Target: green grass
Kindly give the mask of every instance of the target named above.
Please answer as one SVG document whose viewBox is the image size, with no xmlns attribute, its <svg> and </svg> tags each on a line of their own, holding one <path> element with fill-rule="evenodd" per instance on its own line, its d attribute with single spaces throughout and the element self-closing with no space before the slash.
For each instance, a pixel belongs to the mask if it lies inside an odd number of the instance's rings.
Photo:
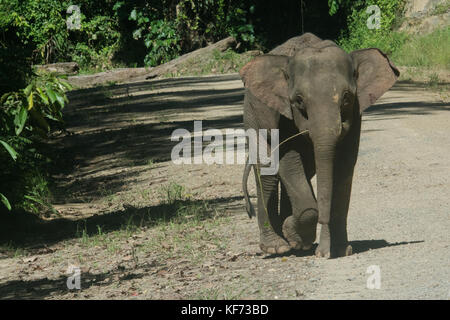
<svg viewBox="0 0 450 320">
<path fill-rule="evenodd" d="M 96 225 L 96 232 L 89 232 L 86 225 L 82 226 L 83 227 L 78 226 L 76 234 L 78 241 L 83 247 L 88 248 L 99 246 L 104 246 L 109 253 L 117 253 L 121 248 L 121 244 L 126 242 L 125 240 L 140 230 L 137 226 L 133 224 L 132 219 L 128 219 L 125 223 L 123 223 L 120 229 L 112 232 L 108 232 L 103 229 L 101 225 Z"/>
<path fill-rule="evenodd" d="M 393 52 L 392 58 L 396 65 L 419 67 L 434 67 L 450 69 L 450 27 L 445 28 L 440 30 L 436 30 L 428 35 L 418 36 L 410 36 L 399 49 Z"/>
<path fill-rule="evenodd" d="M 177 201 L 183 200 L 187 198 L 185 190 L 185 187 L 173 181 L 168 184 L 161 186 L 158 191 L 161 199 L 163 203 L 172 204 L 176 202 Z"/>
<path fill-rule="evenodd" d="M 154 159 L 150 158 L 151 159 L 148 159 L 146 164 L 151 168 L 152 168 L 155 166 L 155 162 Z"/>
<path fill-rule="evenodd" d="M 51 203 L 52 199 L 52 194 L 50 190 L 50 183 L 48 178 L 38 170 L 33 170 L 35 171 L 26 176 L 26 185 L 25 187 L 26 193 L 23 200 L 19 205 L 27 211 L 38 215 L 43 214 L 45 215 L 51 213 L 58 215 L 59 214 L 53 207 Z"/>
<path fill-rule="evenodd" d="M 163 264 L 168 259 L 181 257 L 188 260 L 194 264 L 200 264 L 207 260 L 210 256 L 214 255 L 218 252 L 226 250 L 228 246 L 228 240 L 217 235 L 215 231 L 219 225 L 231 223 L 229 217 L 219 216 L 204 220 L 200 220 L 189 218 L 183 220 L 179 218 L 168 221 L 160 220 L 149 229 L 145 226 L 138 226 L 131 218 L 122 225 L 120 229 L 110 232 L 105 231 L 103 227 L 97 226 L 97 232 L 93 232 L 89 233 L 85 225 L 81 225 L 77 233 L 78 237 L 77 242 L 83 248 L 98 248 L 112 255 L 130 251 L 135 265 L 139 265 L 140 257 L 145 257 L 156 252 L 155 260 L 159 263 Z M 131 252 L 128 245 L 130 238 L 135 237 L 139 239 L 146 237 L 133 244 Z M 184 207 L 181 214 L 193 213 Z M 78 259 L 82 260 L 83 256 Z"/>
<path fill-rule="evenodd" d="M 26 256 L 28 252 L 23 248 L 15 246 L 12 242 L 10 242 L 6 243 L 0 244 L 0 253 L 1 253 L 9 257 L 17 258 L 18 257 L 22 257 Z"/>
<path fill-rule="evenodd" d="M 439 76 L 435 73 L 433 73 L 429 75 L 428 85 L 433 88 L 436 88 L 438 85 L 440 81 Z"/>
<path fill-rule="evenodd" d="M 161 228 L 164 235 L 167 228 L 173 234 L 172 241 L 179 242 L 178 247 L 182 247 L 187 251 L 191 250 L 188 246 L 209 233 L 202 231 L 194 231 L 187 235 L 182 236 L 183 240 L 177 241 L 178 235 L 183 233 L 182 231 L 188 228 L 196 229 L 198 227 L 202 227 L 208 222 L 213 223 L 219 218 L 224 217 L 207 201 L 192 199 L 192 195 L 186 192 L 186 188 L 174 181 L 162 186 L 158 190 L 159 204 L 150 208 L 132 208 L 128 216 L 123 218 L 115 232 L 108 231 L 108 226 L 91 225 L 81 222 L 77 225 L 76 236 L 81 244 L 86 247 L 93 247 L 101 245 L 105 246 L 112 252 L 117 251 L 120 239 L 124 239 L 149 227 Z M 223 248 L 224 244 L 218 239 L 211 238 L 218 248 Z M 145 197 L 151 196 L 148 190 L 140 196 Z M 160 238 L 158 242 L 164 241 Z"/>
<path fill-rule="evenodd" d="M 158 192 L 160 199 L 160 206 L 152 212 L 153 219 L 156 219 L 157 223 L 165 223 L 170 222 L 183 223 L 189 221 L 199 221 L 214 217 L 217 213 L 207 201 L 195 200 L 192 199 L 192 195 L 187 193 L 185 187 L 174 182 L 170 182 L 169 184 L 164 185 L 159 188 Z"/>
<path fill-rule="evenodd" d="M 444 2 L 437 5 L 436 6 L 433 12 L 433 15 L 436 15 L 443 14 L 449 11 L 450 9 L 450 0 L 448 0 Z"/>
<path fill-rule="evenodd" d="M 200 289 L 192 298 L 196 300 L 237 300 L 241 299 L 246 289 L 239 289 L 233 288 L 228 285 L 227 286 L 223 286 L 204 289 Z"/>
</svg>

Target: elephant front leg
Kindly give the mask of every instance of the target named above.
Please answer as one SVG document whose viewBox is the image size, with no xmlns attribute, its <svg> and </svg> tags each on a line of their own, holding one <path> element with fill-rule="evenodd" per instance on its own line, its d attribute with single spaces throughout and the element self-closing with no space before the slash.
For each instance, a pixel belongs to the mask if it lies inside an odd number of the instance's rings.
<svg viewBox="0 0 450 320">
<path fill-rule="evenodd" d="M 321 226 L 320 239 L 319 245 L 316 249 L 316 256 L 326 258 L 347 256 L 352 254 L 352 247 L 348 244 L 347 229 L 347 218 L 349 206 L 352 182 L 352 176 L 350 176 L 345 179 L 340 178 L 340 183 L 335 189 L 333 199 L 333 207 L 330 218 L 330 222 Z"/>
<path fill-rule="evenodd" d="M 344 140 L 338 150 L 334 166 L 334 175 L 332 205 L 329 224 L 322 225 L 321 229 L 319 245 L 316 250 L 316 256 L 329 258 L 334 257 L 348 256 L 352 254 L 352 247 L 348 244 L 347 229 L 347 219 L 350 201 L 353 175 L 358 153 L 360 132 L 360 119 L 353 129 Z"/>
<path fill-rule="evenodd" d="M 338 257 L 352 255 L 352 247 L 348 244 L 347 229 L 347 219 L 351 194 L 353 171 L 350 175 L 342 179 L 341 188 L 336 192 L 337 194 L 335 205 L 334 214 L 331 219 L 330 230 L 330 237 L 331 241 L 330 246 L 332 257 Z"/>
<path fill-rule="evenodd" d="M 260 175 L 255 173 L 258 198 L 258 211 L 257 215 L 258 219 L 258 224 L 260 232 L 260 247 L 262 251 L 271 254 L 282 254 L 288 252 L 290 248 L 289 244 L 275 231 L 282 228 L 279 227 L 280 223 L 278 213 L 278 186 L 279 182 L 277 176 Z"/>
</svg>

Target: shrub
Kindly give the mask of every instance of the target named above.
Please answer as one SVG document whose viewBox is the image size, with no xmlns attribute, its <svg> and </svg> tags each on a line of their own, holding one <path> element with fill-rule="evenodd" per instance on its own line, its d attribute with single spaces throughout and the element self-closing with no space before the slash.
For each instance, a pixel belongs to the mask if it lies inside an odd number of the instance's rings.
<svg viewBox="0 0 450 320">
<path fill-rule="evenodd" d="M 2 147 L 0 151 L 0 185 L 2 192 L 0 196 L 1 203 L 10 211 L 13 205 L 37 212 L 37 207 L 29 201 L 41 204 L 45 203 L 41 199 L 47 195 L 46 189 L 47 185 L 44 178 L 45 174 L 40 172 L 40 164 L 47 162 L 40 150 L 41 146 L 39 138 L 47 136 L 51 129 L 62 125 L 62 110 L 67 102 L 65 91 L 71 88 L 69 84 L 62 80 L 51 75 L 43 75 L 32 80 L 30 84 L 24 89 L 4 94 L 0 100 L 0 143 Z"/>
<path fill-rule="evenodd" d="M 135 19 L 138 23 L 139 28 L 133 32 L 133 36 L 136 40 L 142 38 L 143 38 L 145 46 L 148 48 L 148 52 L 144 59 L 145 66 L 154 66 L 165 63 L 175 58 L 179 55 L 181 48 L 179 43 L 180 39 L 177 34 L 175 22 L 167 21 L 162 19 L 158 20 L 150 21 L 149 18 L 141 15 L 139 17 L 135 10 L 131 12 L 130 19 Z"/>
<path fill-rule="evenodd" d="M 96 16 L 89 20 L 85 15 L 82 15 L 80 30 L 71 30 L 71 37 L 74 44 L 71 45 L 71 52 L 72 60 L 78 63 L 83 71 L 94 69 L 95 71 L 109 69 L 112 67 L 112 61 L 114 54 L 118 51 L 121 37 L 120 33 L 118 30 L 118 21 L 106 16 Z"/>
<path fill-rule="evenodd" d="M 401 33 L 394 33 L 393 28 L 403 7 L 403 0 L 369 0 L 367 1 L 355 1 L 350 8 L 351 12 L 348 17 L 348 31 L 342 33 L 338 42 L 341 47 L 348 52 L 363 48 L 377 47 L 390 55 L 399 48 L 406 40 L 407 36 Z M 372 13 L 367 13 L 366 10 L 371 5 L 377 5 L 380 9 L 380 29 L 368 29 L 367 22 Z"/>
<path fill-rule="evenodd" d="M 0 25 L 6 29 L 11 28 L 23 44 L 32 48 L 32 62 L 39 63 L 48 63 L 67 58 L 67 53 L 68 33 L 64 14 L 67 3 L 66 1 L 44 0 L 0 0 Z"/>
</svg>

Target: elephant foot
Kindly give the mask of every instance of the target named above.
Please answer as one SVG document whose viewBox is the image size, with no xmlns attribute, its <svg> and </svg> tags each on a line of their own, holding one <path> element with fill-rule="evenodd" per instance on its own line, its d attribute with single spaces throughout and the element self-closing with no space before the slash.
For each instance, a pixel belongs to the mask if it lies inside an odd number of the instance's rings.
<svg viewBox="0 0 450 320">
<path fill-rule="evenodd" d="M 324 245 L 319 244 L 319 245 L 316 249 L 315 255 L 318 257 L 322 257 L 328 259 L 332 257 L 333 258 L 348 256 L 352 255 L 352 249 L 351 245 L 339 245 L 331 251 L 330 250 L 330 246 Z"/>
<path fill-rule="evenodd" d="M 302 219 L 299 219 L 294 216 L 290 216 L 285 220 L 283 224 L 282 231 L 284 236 L 288 241 L 291 248 L 299 250 L 310 250 L 315 239 L 317 220 L 317 211 L 308 211 L 302 215 Z"/>
<path fill-rule="evenodd" d="M 328 243 L 328 245 L 324 245 L 321 243 L 320 242 L 318 246 L 316 249 L 315 253 L 316 257 L 329 259 L 331 255 L 330 252 L 330 247 Z"/>
<path fill-rule="evenodd" d="M 331 256 L 331 244 L 330 229 L 328 224 L 322 224 L 321 228 L 319 245 L 317 247 L 315 251 L 315 253 L 316 257 L 329 259 Z"/>
<path fill-rule="evenodd" d="M 338 257 L 349 256 L 353 254 L 351 245 L 345 244 L 343 245 L 338 245 L 332 250 L 333 254 L 333 257 Z"/>
<path fill-rule="evenodd" d="M 300 235 L 298 234 L 295 221 L 293 217 L 294 216 L 289 216 L 284 222 L 282 227 L 282 231 L 284 236 L 287 240 L 291 248 L 298 250 L 302 249 L 303 247 L 303 241 Z"/>
<path fill-rule="evenodd" d="M 291 249 L 288 243 L 283 239 L 276 234 L 274 233 L 269 233 L 271 234 L 260 235 L 260 249 L 264 252 L 270 254 L 283 254 L 287 252 Z"/>
</svg>

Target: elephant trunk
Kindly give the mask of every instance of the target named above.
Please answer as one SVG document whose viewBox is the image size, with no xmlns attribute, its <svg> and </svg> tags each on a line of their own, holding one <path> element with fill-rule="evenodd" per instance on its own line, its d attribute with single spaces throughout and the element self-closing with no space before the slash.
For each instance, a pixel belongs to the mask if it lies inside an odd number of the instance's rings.
<svg viewBox="0 0 450 320">
<path fill-rule="evenodd" d="M 319 220 L 317 221 L 321 224 L 329 224 L 332 206 L 334 173 L 334 164 L 336 149 L 336 139 L 329 138 L 328 141 L 315 145 L 315 151 L 317 182 L 317 199 L 319 215 Z"/>
</svg>

